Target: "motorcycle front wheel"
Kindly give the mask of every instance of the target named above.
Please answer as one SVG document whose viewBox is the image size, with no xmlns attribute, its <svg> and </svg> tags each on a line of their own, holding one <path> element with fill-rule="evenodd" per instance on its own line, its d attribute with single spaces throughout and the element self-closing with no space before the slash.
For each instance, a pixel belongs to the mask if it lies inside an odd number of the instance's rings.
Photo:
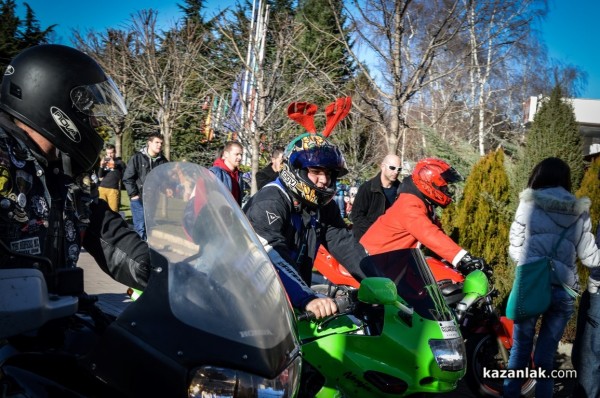
<svg viewBox="0 0 600 398">
<path fill-rule="evenodd" d="M 508 364 L 503 358 L 499 348 L 496 336 L 493 334 L 474 334 L 466 341 L 466 345 L 468 364 L 466 377 L 468 382 L 468 386 L 475 395 L 482 397 L 501 397 L 503 392 L 503 386 L 504 378 L 492 379 L 483 377 L 483 372 L 484 368 L 488 370 L 499 370 L 506 369 Z M 521 390 L 521 397 L 534 397 L 536 380 L 529 378 L 524 381 Z M 534 366 L 530 362 L 529 367 Z"/>
</svg>

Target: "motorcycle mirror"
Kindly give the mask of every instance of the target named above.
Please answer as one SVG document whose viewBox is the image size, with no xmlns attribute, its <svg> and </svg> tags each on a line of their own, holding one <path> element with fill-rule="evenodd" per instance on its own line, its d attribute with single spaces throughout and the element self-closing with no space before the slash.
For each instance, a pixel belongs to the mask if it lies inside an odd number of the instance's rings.
<svg viewBox="0 0 600 398">
<path fill-rule="evenodd" d="M 73 296 L 49 296 L 44 276 L 40 270 L 29 268 L 15 268 L 13 269 L 0 269 L 0 292 L 2 292 L 0 311 L 0 339 L 15 336 L 22 333 L 38 329 L 48 321 L 54 319 L 64 318 L 73 314 L 77 311 L 78 303 L 78 298 Z"/>
<path fill-rule="evenodd" d="M 362 279 L 358 292 L 358 300 L 368 304 L 395 304 L 397 301 L 397 288 L 393 281 L 388 278 L 376 277 L 369 278 Z"/>
<path fill-rule="evenodd" d="M 482 296 L 486 295 L 488 291 L 488 279 L 484 272 L 480 270 L 476 270 L 466 275 L 463 285 L 463 293 L 467 294 L 471 294 L 473 293 Z"/>
</svg>

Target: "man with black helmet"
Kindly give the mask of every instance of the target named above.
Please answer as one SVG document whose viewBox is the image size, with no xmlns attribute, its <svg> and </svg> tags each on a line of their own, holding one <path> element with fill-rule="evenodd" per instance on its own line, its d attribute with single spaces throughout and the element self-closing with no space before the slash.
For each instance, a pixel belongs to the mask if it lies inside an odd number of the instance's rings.
<svg viewBox="0 0 600 398">
<path fill-rule="evenodd" d="M 21 254 L 47 257 L 52 265 L 46 276 L 49 290 L 61 294 L 83 294 L 82 273 L 76 266 L 82 245 L 92 255 L 104 271 L 123 284 L 140 288 L 145 287 L 149 274 L 148 246 L 127 225 L 118 213 L 113 212 L 104 201 L 97 201 L 89 173 L 96 162 L 104 142 L 95 129 L 100 125 L 97 118 L 111 116 L 125 116 L 126 107 L 119 91 L 113 82 L 91 57 L 75 49 L 60 45 L 38 45 L 23 51 L 12 60 L 4 73 L 0 95 L 0 203 L 2 260 Z"/>
<path fill-rule="evenodd" d="M 319 244 L 323 244 L 336 259 L 345 265 L 350 272 L 359 280 L 369 275 L 375 275 L 366 256 L 366 252 L 354 239 L 341 216 L 338 207 L 332 199 L 335 194 L 337 178 L 347 173 L 344 157 L 337 147 L 320 134 L 308 133 L 299 136 L 290 143 L 285 151 L 283 164 L 278 178 L 273 182 L 267 184 L 253 196 L 243 209 L 277 269 L 288 294 L 294 307 L 312 312 L 318 317 L 329 316 L 337 311 L 335 304 L 330 298 L 320 298 L 309 288 L 313 264 Z"/>
<path fill-rule="evenodd" d="M 417 162 L 411 176 L 406 177 L 402 182 L 399 196 L 392 206 L 381 216 L 376 220 L 361 238 L 360 242 L 371 255 L 404 248 L 412 248 L 422 244 L 465 274 L 477 269 L 487 270 L 484 260 L 473 256 L 454 242 L 442 229 L 435 212 L 436 205 L 445 208 L 453 201 L 454 184 L 463 180 L 461 175 L 445 161 L 435 158 L 425 158 Z"/>
</svg>

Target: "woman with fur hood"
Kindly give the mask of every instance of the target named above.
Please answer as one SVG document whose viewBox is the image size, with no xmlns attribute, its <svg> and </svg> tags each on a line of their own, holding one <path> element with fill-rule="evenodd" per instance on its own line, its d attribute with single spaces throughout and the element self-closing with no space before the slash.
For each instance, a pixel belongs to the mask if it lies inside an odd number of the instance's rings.
<svg viewBox="0 0 600 398">
<path fill-rule="evenodd" d="M 576 264 L 577 256 L 584 265 L 591 268 L 600 265 L 600 253 L 596 245 L 589 214 L 590 199 L 586 197 L 578 199 L 571 193 L 570 168 L 562 159 L 551 157 L 543 160 L 534 167 L 528 182 L 528 187 L 520 195 L 520 202 L 510 229 L 510 239 L 509 255 L 518 266 L 550 256 L 562 233 L 566 229 L 564 236 L 556 250 L 553 260 L 555 267 L 552 284 L 552 298 L 551 305 L 542 316 L 541 325 L 534 354 L 534 362 L 537 368 L 546 370 L 546 378 L 538 378 L 535 397 L 552 397 L 553 381 L 549 376 L 553 368 L 554 355 L 567 323 L 573 314 L 575 299 L 563 288 L 562 282 L 578 291 L 579 285 Z M 532 352 L 536 325 L 538 316 L 514 323 L 514 341 L 509 360 L 509 369 L 523 369 L 527 366 Z M 504 384 L 504 397 L 519 397 L 521 380 L 506 378 Z"/>
</svg>

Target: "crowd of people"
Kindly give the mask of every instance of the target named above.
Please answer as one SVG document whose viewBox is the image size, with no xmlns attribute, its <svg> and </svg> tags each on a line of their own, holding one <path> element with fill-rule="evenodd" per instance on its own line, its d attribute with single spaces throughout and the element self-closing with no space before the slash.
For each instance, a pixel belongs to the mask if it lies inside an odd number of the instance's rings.
<svg viewBox="0 0 600 398">
<path fill-rule="evenodd" d="M 125 165 L 116 155 L 114 146 L 106 146 L 106 155 L 99 167 L 101 200 L 95 200 L 89 176 L 104 145 L 96 129 L 100 117 L 126 114 L 125 104 L 116 86 L 92 58 L 73 48 L 57 45 L 41 45 L 27 49 L 13 59 L 3 77 L 0 99 L 0 210 L 3 222 L 0 239 L 14 251 L 49 257 L 56 269 L 75 269 L 81 247 L 85 247 L 106 273 L 127 286 L 144 289 L 150 273 L 142 199 L 144 179 L 153 168 L 168 161 L 162 152 L 163 136 L 151 133 L 144 148 L 134 154 Z M 258 191 L 242 207 L 280 276 L 293 307 L 312 312 L 320 319 L 338 311 L 332 298 L 320 296 L 310 289 L 312 267 L 319 245 L 323 245 L 357 279 L 381 275 L 367 255 L 424 245 L 466 275 L 475 269 L 488 270 L 485 261 L 461 247 L 443 232 L 434 208 L 448 206 L 453 200 L 453 186 L 463 178 L 446 160 L 426 157 L 417 162 L 411 173 L 400 180 L 402 166 L 399 157 L 390 153 L 381 160 L 378 174 L 360 186 L 353 197 L 349 192 L 350 212 L 342 195 L 343 206 L 335 200 L 342 188 L 337 182 L 349 172 L 341 150 L 326 136 L 338 121 L 328 123 L 326 135 L 308 128 L 284 148 L 274 148 L 270 162 L 257 176 Z M 576 258 L 593 269 L 579 314 L 578 340 L 575 345 L 574 363 L 579 371 L 578 391 L 583 396 L 598 396 L 599 375 L 598 296 L 600 253 L 591 229 L 588 199 L 576 199 L 571 192 L 569 166 L 559 158 L 547 158 L 533 169 L 510 231 L 510 255 L 517 267 L 539 256 L 549 256 L 551 243 L 565 229 L 569 229 L 554 261 L 563 280 L 577 289 Z M 552 305 L 543 315 L 534 357 L 535 366 L 551 369 L 553 356 L 566 324 L 574 312 L 574 300 L 554 285 Z M 210 169 L 226 186 L 241 207 L 244 181 L 239 168 L 244 148 L 238 141 L 228 141 Z M 509 362 L 509 369 L 524 369 L 532 352 L 537 317 L 514 323 L 514 343 Z M 133 229 L 117 213 L 121 182 L 130 198 Z M 553 379 L 537 380 L 536 397 L 551 397 Z M 519 380 L 506 379 L 504 397 L 519 396 Z M 76 291 L 83 288 L 61 273 L 72 285 L 58 284 L 52 288 Z M 41 77 L 34 82 L 30 77 L 34 70 Z M 348 215 L 353 225 L 351 229 L 343 217 Z"/>
</svg>

